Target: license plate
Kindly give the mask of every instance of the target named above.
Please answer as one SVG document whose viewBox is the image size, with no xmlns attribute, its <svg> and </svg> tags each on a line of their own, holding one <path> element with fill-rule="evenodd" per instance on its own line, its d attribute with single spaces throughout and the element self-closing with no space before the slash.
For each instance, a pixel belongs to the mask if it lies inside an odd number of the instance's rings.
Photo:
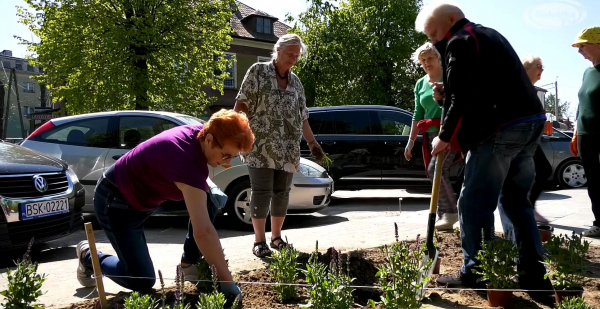
<svg viewBox="0 0 600 309">
<path fill-rule="evenodd" d="M 33 203 L 22 204 L 21 207 L 22 220 L 27 220 L 55 215 L 69 212 L 69 207 L 68 198 L 61 199 L 57 199 Z"/>
</svg>

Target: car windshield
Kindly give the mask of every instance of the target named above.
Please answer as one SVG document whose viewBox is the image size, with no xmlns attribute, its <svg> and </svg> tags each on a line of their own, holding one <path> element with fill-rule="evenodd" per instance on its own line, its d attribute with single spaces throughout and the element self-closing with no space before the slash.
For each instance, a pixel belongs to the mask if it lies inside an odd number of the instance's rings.
<svg viewBox="0 0 600 309">
<path fill-rule="evenodd" d="M 198 124 L 204 124 L 205 122 L 204 120 L 191 116 L 177 116 L 177 118 L 189 125 Z"/>
</svg>

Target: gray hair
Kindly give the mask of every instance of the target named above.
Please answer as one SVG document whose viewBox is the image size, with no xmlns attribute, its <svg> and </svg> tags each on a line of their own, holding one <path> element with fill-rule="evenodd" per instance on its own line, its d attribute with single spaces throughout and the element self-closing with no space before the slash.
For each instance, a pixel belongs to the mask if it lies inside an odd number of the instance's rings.
<svg viewBox="0 0 600 309">
<path fill-rule="evenodd" d="M 278 55 L 277 49 L 283 50 L 290 46 L 300 46 L 301 50 L 300 58 L 301 57 L 307 54 L 307 46 L 303 42 L 301 38 L 296 34 L 286 34 L 281 36 L 276 43 L 273 48 L 272 57 L 273 61 L 277 59 Z"/>
<path fill-rule="evenodd" d="M 444 16 L 455 15 L 460 18 L 464 18 L 464 14 L 457 4 L 452 1 L 444 0 L 437 0 L 439 1 L 434 1 L 427 5 L 422 8 L 417 17 L 415 23 L 415 29 L 419 32 L 424 33 L 425 27 L 432 18 L 437 17 Z"/>
<path fill-rule="evenodd" d="M 541 58 L 536 56 L 531 55 L 527 55 L 521 60 L 524 67 L 527 70 L 531 68 L 535 62 L 539 62 L 541 65 L 542 61 Z"/>
<path fill-rule="evenodd" d="M 415 64 L 420 64 L 419 57 L 420 56 L 425 53 L 430 52 L 434 53 L 435 55 L 438 59 L 438 61 L 441 61 L 441 57 L 439 53 L 432 43 L 428 42 L 427 42 L 421 46 L 412 54 L 411 59 Z"/>
</svg>

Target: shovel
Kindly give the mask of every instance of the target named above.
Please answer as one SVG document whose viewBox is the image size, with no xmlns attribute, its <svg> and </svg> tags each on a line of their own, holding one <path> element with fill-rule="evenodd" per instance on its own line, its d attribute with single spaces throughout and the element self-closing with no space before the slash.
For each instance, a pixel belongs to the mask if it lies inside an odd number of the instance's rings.
<svg viewBox="0 0 600 309">
<path fill-rule="evenodd" d="M 432 188 L 427 229 L 426 244 L 427 251 L 423 259 L 423 265 L 428 265 L 429 261 L 431 261 L 431 266 L 420 275 L 420 282 L 425 278 L 431 278 L 434 269 L 438 258 L 438 251 L 433 242 L 435 224 L 441 183 L 442 170 L 444 158 L 444 151 L 443 151 L 436 155 L 436 164 Z M 421 288 L 420 295 L 424 297 L 428 281 Z"/>
</svg>

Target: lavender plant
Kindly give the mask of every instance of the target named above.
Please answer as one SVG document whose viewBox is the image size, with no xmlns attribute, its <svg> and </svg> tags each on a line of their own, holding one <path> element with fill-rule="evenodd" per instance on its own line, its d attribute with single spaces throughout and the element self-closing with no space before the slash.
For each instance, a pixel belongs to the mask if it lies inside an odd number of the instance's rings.
<svg viewBox="0 0 600 309">
<path fill-rule="evenodd" d="M 31 261 L 30 254 L 31 248 L 34 242 L 34 238 L 32 238 L 22 260 L 15 261 L 16 269 L 12 270 L 8 270 L 7 275 L 8 282 L 6 290 L 0 292 L 0 295 L 4 296 L 5 300 L 3 306 L 7 309 L 32 309 L 45 308 L 42 306 L 34 303 L 43 293 L 41 290 L 43 284 L 46 279 L 46 275 L 37 273 L 38 264 Z"/>
<path fill-rule="evenodd" d="M 190 304 L 185 304 L 184 288 L 185 280 L 183 272 L 180 265 L 177 265 L 176 272 L 176 276 L 175 281 L 176 285 L 175 298 L 175 302 L 172 308 L 170 309 L 190 309 Z"/>
<path fill-rule="evenodd" d="M 412 245 L 406 242 L 398 240 L 397 225 L 396 228 L 396 242 L 390 246 L 384 246 L 382 250 L 386 256 L 384 264 L 380 267 L 377 275 L 380 280 L 381 287 L 383 294 L 379 303 L 385 308 L 390 309 L 415 309 L 421 307 L 422 294 L 420 292 L 421 288 L 428 282 L 429 278 L 423 275 L 431 265 L 431 260 L 427 260 L 427 264 L 423 262 L 426 250 L 420 239 L 420 235 L 417 236 L 416 242 Z M 370 299 L 369 304 L 374 309 L 378 303 Z"/>
<path fill-rule="evenodd" d="M 216 267 L 212 266 L 210 268 L 212 275 L 212 292 L 208 294 L 201 295 L 197 307 L 199 309 L 221 309 L 225 307 L 226 301 L 225 295 L 218 291 L 218 280 Z M 238 308 L 237 300 L 236 301 L 231 308 Z"/>
<path fill-rule="evenodd" d="M 274 251 L 270 258 L 271 262 L 269 266 L 271 276 L 279 283 L 284 285 L 277 285 L 273 288 L 278 292 L 282 302 L 297 298 L 297 291 L 295 286 L 288 284 L 294 284 L 297 282 L 298 272 L 298 265 L 297 260 L 299 253 L 291 244 L 279 251 Z M 286 243 L 289 243 L 286 237 Z"/>
<path fill-rule="evenodd" d="M 332 249 L 332 258 L 329 267 L 318 261 L 318 241 L 314 252 L 312 253 L 307 265 L 307 270 L 303 271 L 306 276 L 306 282 L 312 287 L 308 288 L 309 294 L 309 303 L 300 307 L 306 308 L 319 309 L 349 309 L 353 304 L 353 300 L 352 295 L 353 289 L 349 287 L 353 280 L 349 275 L 349 254 L 346 258 L 346 272 L 344 272 L 341 252 Z"/>
</svg>

